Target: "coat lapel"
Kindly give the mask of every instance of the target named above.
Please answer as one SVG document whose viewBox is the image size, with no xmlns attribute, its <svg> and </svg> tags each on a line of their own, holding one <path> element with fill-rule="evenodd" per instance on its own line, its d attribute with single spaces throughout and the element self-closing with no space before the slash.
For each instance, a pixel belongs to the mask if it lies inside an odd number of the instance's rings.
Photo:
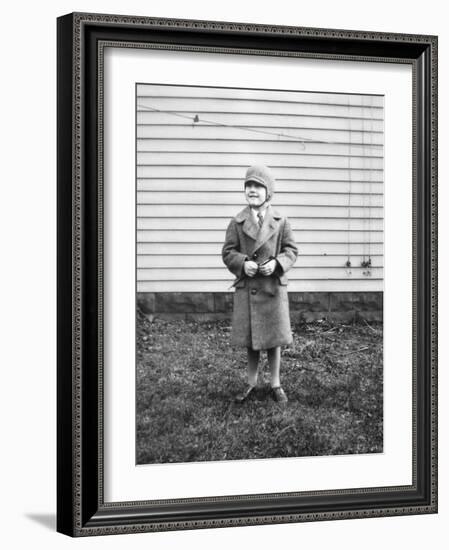
<svg viewBox="0 0 449 550">
<path fill-rule="evenodd" d="M 280 216 L 270 205 L 265 214 L 264 221 L 263 225 L 257 235 L 254 251 L 261 247 L 265 243 L 269 240 L 271 236 L 275 233 L 278 227 Z"/>
<path fill-rule="evenodd" d="M 236 217 L 236 222 L 243 222 L 242 228 L 244 233 L 250 237 L 255 241 L 256 241 L 259 230 L 258 226 L 255 222 L 249 206 L 242 210 Z"/>
<path fill-rule="evenodd" d="M 254 219 L 251 210 L 249 206 L 248 206 L 240 212 L 236 217 L 236 221 L 243 224 L 242 228 L 244 233 L 255 241 L 255 245 L 253 251 L 255 251 L 268 241 L 277 230 L 281 216 L 270 206 L 268 207 L 264 218 L 264 223 L 260 229 Z"/>
</svg>

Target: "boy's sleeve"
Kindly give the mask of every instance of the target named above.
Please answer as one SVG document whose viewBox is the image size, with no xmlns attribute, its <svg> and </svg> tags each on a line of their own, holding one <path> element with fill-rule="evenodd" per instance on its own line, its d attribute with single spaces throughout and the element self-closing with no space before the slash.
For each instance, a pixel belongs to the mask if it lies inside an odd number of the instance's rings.
<svg viewBox="0 0 449 550">
<path fill-rule="evenodd" d="M 283 273 L 287 272 L 294 264 L 297 258 L 298 254 L 298 249 L 296 245 L 294 237 L 290 224 L 286 218 L 284 224 L 284 225 L 280 252 L 276 259 Z"/>
<path fill-rule="evenodd" d="M 239 278 L 242 274 L 244 261 L 248 259 L 246 255 L 240 252 L 240 242 L 235 221 L 232 219 L 227 228 L 225 240 L 222 250 L 222 258 L 224 263 L 232 274 Z"/>
</svg>

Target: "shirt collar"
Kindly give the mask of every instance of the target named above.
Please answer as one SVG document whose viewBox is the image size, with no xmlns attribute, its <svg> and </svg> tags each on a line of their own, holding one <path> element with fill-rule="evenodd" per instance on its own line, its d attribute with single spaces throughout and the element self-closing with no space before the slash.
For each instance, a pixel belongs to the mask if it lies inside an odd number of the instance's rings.
<svg viewBox="0 0 449 550">
<path fill-rule="evenodd" d="M 258 214 L 260 213 L 262 217 L 262 219 L 264 219 L 267 209 L 268 208 L 264 208 L 261 212 L 261 210 L 257 210 L 252 208 L 250 208 L 253 218 L 257 223 L 258 219 Z"/>
</svg>

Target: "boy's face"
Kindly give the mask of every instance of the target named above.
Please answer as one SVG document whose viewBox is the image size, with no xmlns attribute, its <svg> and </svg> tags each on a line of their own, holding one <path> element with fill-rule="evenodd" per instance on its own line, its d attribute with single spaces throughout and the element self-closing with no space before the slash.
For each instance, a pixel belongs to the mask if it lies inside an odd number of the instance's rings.
<svg viewBox="0 0 449 550">
<path fill-rule="evenodd" d="M 257 182 L 250 181 L 245 184 L 245 196 L 248 203 L 250 207 L 254 207 L 256 208 L 262 205 L 266 200 L 266 188 L 262 185 Z"/>
</svg>

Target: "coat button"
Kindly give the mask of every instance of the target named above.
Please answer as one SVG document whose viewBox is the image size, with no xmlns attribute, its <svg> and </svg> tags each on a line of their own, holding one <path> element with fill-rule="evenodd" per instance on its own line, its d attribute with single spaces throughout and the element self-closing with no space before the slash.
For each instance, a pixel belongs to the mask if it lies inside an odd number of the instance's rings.
<svg viewBox="0 0 449 550">
<path fill-rule="evenodd" d="M 251 294 L 255 295 L 256 293 L 257 295 L 257 289 L 252 289 L 251 292 Z"/>
</svg>

